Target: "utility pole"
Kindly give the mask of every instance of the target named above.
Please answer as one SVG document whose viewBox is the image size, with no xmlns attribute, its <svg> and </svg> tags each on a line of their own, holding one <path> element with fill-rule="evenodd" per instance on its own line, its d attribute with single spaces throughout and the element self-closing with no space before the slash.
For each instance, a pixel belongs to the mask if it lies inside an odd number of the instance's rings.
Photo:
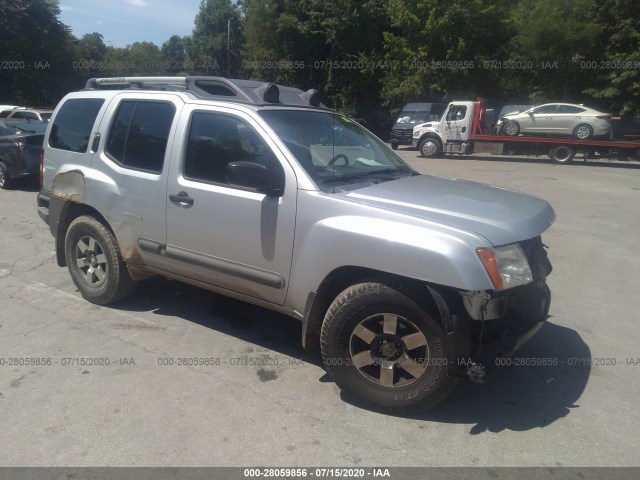
<svg viewBox="0 0 640 480">
<path fill-rule="evenodd" d="M 226 74 L 228 79 L 230 76 L 230 19 L 228 19 L 227 26 L 228 26 L 227 37 L 227 66 L 226 70 L 227 70 Z"/>
</svg>

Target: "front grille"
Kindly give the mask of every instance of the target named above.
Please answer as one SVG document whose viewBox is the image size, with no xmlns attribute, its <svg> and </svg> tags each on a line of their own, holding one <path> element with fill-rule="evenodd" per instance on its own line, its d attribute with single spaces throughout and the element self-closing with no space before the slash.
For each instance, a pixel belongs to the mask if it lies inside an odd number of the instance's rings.
<svg viewBox="0 0 640 480">
<path fill-rule="evenodd" d="M 413 134 L 412 130 L 392 130 L 392 135 L 396 138 L 407 139 L 411 139 Z"/>
</svg>

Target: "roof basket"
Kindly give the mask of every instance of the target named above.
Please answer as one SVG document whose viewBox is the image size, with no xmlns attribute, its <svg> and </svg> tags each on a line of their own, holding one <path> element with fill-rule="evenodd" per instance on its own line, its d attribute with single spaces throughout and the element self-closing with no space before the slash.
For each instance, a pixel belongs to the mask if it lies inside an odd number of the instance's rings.
<svg viewBox="0 0 640 480">
<path fill-rule="evenodd" d="M 281 105 L 314 107 L 328 109 L 321 99 L 320 91 L 312 89 L 305 92 L 296 88 L 278 85 L 274 83 L 206 76 L 192 76 L 190 77 L 131 77 L 93 78 L 88 80 L 85 86 L 85 90 L 107 89 L 112 90 L 141 90 L 164 91 L 187 91 L 197 98 L 214 100 L 239 102 L 254 105 Z"/>
</svg>

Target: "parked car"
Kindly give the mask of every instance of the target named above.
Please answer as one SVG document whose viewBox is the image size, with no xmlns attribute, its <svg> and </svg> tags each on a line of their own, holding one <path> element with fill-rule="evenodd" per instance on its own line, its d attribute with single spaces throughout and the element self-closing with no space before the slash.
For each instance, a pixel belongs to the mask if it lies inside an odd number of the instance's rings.
<svg viewBox="0 0 640 480">
<path fill-rule="evenodd" d="M 520 134 L 531 134 L 561 136 L 572 136 L 578 139 L 586 140 L 593 137 L 604 136 L 610 136 L 612 127 L 610 121 L 611 115 L 580 105 L 561 103 L 553 103 L 538 106 L 519 113 L 506 114 L 503 118 L 502 132 L 508 136 L 516 136 Z"/>
<path fill-rule="evenodd" d="M 15 108 L 15 109 L 7 111 L 0 113 L 0 118 L 13 119 L 21 119 L 41 122 L 50 120 L 53 110 L 40 110 L 21 108 Z"/>
<path fill-rule="evenodd" d="M 390 143 L 393 150 L 397 149 L 399 145 L 411 145 L 413 128 L 417 125 L 427 122 L 438 122 L 447 105 L 443 103 L 410 103 L 404 106 L 396 121 L 391 131 Z"/>
<path fill-rule="evenodd" d="M 23 176 L 38 173 L 45 131 L 48 123 L 32 122 L 16 122 L 4 120 L 0 122 L 0 189 L 10 188 L 14 179 Z"/>
<path fill-rule="evenodd" d="M 477 183 L 418 174 L 376 137 L 352 120 L 323 107 L 315 92 L 259 82 L 208 77 L 90 79 L 84 91 L 68 94 L 57 107 L 45 138 L 42 187 L 37 199 L 39 216 L 51 227 L 58 264 L 67 268 L 82 297 L 96 304 L 111 304 L 132 293 L 137 281 L 158 274 L 293 316 L 301 321 L 303 347 L 319 346 L 327 370 L 342 390 L 361 404 L 395 413 L 425 409 L 445 399 L 460 377 L 480 382 L 485 374 L 477 354 L 510 353 L 534 334 L 546 320 L 551 296 L 545 280 L 551 269 L 540 235 L 554 222 L 554 211 L 546 201 L 529 195 Z"/>
<path fill-rule="evenodd" d="M 4 113 L 5 112 L 10 111 L 21 107 L 13 105 L 0 105 L 0 117 L 1 119 Z"/>
</svg>

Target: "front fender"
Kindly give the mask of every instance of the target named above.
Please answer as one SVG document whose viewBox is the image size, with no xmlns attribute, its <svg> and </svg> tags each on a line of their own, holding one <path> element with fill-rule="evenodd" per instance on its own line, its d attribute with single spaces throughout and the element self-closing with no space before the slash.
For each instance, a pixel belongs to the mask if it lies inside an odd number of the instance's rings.
<svg viewBox="0 0 640 480">
<path fill-rule="evenodd" d="M 287 302 L 295 310 L 302 312 L 309 293 L 316 291 L 323 280 L 336 269 L 347 266 L 364 268 L 463 290 L 486 290 L 494 288 L 476 253 L 476 248 L 489 245 L 487 240 L 477 234 L 395 212 L 382 210 L 366 205 L 355 204 L 317 192 L 305 192 L 299 200 L 299 211 L 316 212 L 344 211 L 344 215 L 310 219 L 301 219 L 296 226 L 296 237 L 289 290 Z"/>
</svg>

